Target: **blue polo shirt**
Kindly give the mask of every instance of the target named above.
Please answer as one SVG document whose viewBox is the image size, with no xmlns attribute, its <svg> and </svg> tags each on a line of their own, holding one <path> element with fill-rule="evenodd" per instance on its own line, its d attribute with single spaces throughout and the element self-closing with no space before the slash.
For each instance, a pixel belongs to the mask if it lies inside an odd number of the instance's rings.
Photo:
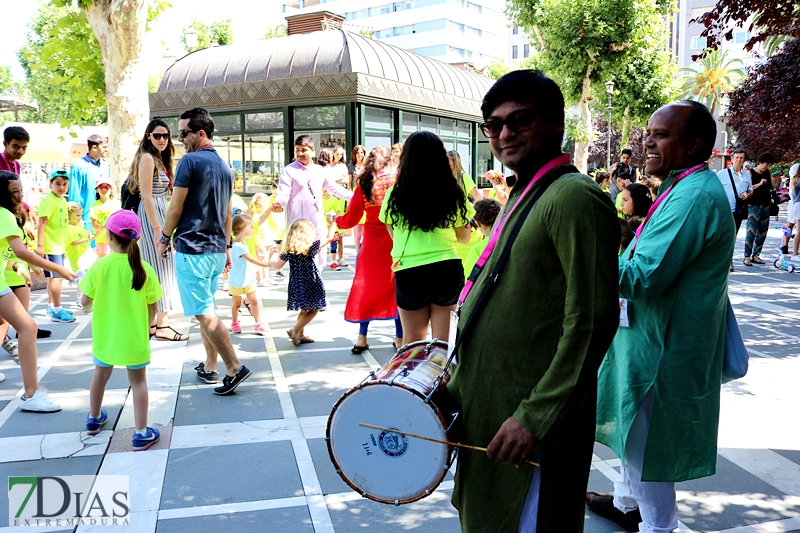
<svg viewBox="0 0 800 533">
<path fill-rule="evenodd" d="M 181 216 L 176 228 L 174 238 L 176 251 L 187 254 L 226 253 L 225 221 L 228 213 L 227 208 L 233 191 L 234 177 L 230 168 L 210 144 L 197 151 L 186 154 L 180 159 L 175 176 L 174 186 L 188 189 Z"/>
<path fill-rule="evenodd" d="M 83 209 L 82 218 L 84 225 L 91 224 L 90 215 L 91 206 L 96 199 L 96 193 L 95 188 L 98 178 L 105 178 L 109 177 L 109 170 L 105 161 L 101 159 L 95 162 L 87 153 L 86 155 L 71 165 L 69 176 L 69 186 L 67 196 L 69 201 L 75 202 L 82 206 Z"/>
</svg>

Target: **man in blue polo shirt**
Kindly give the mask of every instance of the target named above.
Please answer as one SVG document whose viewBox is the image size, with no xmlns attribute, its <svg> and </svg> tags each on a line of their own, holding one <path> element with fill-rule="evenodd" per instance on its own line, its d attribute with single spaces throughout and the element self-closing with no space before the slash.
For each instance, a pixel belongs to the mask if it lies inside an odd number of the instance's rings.
<svg viewBox="0 0 800 533">
<path fill-rule="evenodd" d="M 69 178 L 68 200 L 79 204 L 83 209 L 82 221 L 86 229 L 92 231 L 90 215 L 91 206 L 96 199 L 95 192 L 95 184 L 99 178 L 109 178 L 109 168 L 103 158 L 108 156 L 108 139 L 97 134 L 93 134 L 87 139 L 88 153 L 71 166 Z"/>
<path fill-rule="evenodd" d="M 194 316 L 199 322 L 207 359 L 195 368 L 199 379 L 208 383 L 217 383 L 219 376 L 217 369 L 217 353 L 221 356 L 227 370 L 221 386 L 214 389 L 215 394 L 224 395 L 232 393 L 240 383 L 250 376 L 250 370 L 241 363 L 234 351 L 227 328 L 215 313 L 215 293 L 219 276 L 231 265 L 230 250 L 232 219 L 232 197 L 234 178 L 230 168 L 213 147 L 214 122 L 207 110 L 196 107 L 182 114 L 179 123 L 179 137 L 186 151 L 176 170 L 172 197 L 163 226 L 158 254 L 166 258 L 174 239 L 176 270 L 179 290 L 185 316 Z"/>
</svg>

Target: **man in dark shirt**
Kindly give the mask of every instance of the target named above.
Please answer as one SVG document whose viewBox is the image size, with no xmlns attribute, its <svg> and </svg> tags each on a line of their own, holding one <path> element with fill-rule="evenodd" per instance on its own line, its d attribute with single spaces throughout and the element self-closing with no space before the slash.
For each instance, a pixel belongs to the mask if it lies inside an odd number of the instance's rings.
<svg viewBox="0 0 800 533">
<path fill-rule="evenodd" d="M 770 165 L 775 163 L 775 158 L 769 153 L 764 153 L 759 157 L 757 166 L 750 170 L 753 188 L 753 193 L 748 199 L 749 206 L 744 249 L 744 265 L 749 266 L 766 263 L 760 258 L 760 253 L 766 238 L 767 232 L 769 228 L 770 208 L 772 185 L 769 169 Z"/>
<path fill-rule="evenodd" d="M 225 395 L 232 393 L 240 383 L 250 376 L 250 370 L 240 362 L 233 349 L 228 330 L 214 311 L 216 286 L 220 275 L 231 266 L 230 249 L 233 178 L 232 171 L 212 146 L 214 123 L 207 109 L 195 108 L 181 114 L 179 125 L 179 137 L 186 151 L 177 168 L 172 196 L 164 224 L 159 247 L 160 256 L 168 257 L 174 230 L 175 257 L 178 286 L 185 315 L 194 316 L 199 321 L 207 360 L 196 367 L 198 378 L 208 383 L 218 383 L 217 354 L 221 356 L 226 367 L 226 375 L 223 379 L 223 385 L 214 389 L 216 394 Z"/>
</svg>

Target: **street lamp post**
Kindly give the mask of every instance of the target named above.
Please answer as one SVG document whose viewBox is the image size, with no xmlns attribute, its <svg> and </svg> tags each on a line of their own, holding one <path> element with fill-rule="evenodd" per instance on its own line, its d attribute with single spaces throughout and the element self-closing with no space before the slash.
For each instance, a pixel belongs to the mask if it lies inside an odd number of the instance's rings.
<svg viewBox="0 0 800 533">
<path fill-rule="evenodd" d="M 605 83 L 607 95 L 608 95 L 608 105 L 607 109 L 608 113 L 607 124 L 607 165 L 606 167 L 607 171 L 610 171 L 611 161 L 611 116 L 613 108 L 612 105 L 612 98 L 614 85 L 613 81 L 609 80 L 609 81 Z"/>
<path fill-rule="evenodd" d="M 185 29 L 183 33 L 185 38 L 185 43 L 188 49 L 191 51 L 195 49 L 198 43 L 198 37 L 199 33 L 194 27 L 192 23 L 188 28 Z"/>
</svg>

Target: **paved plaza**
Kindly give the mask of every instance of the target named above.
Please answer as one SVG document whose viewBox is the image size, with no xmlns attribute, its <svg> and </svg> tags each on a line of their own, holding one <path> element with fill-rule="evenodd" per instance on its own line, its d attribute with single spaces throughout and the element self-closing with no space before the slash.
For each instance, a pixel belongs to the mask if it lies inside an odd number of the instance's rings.
<svg viewBox="0 0 800 533">
<path fill-rule="evenodd" d="M 331 405 L 370 370 L 388 362 L 392 355 L 393 323 L 374 323 L 370 333 L 371 349 L 360 356 L 349 353 L 358 329 L 341 317 L 353 274 L 351 267 L 323 273 L 330 304 L 306 330 L 318 342 L 294 348 L 284 332 L 294 323 L 295 313 L 285 312 L 285 285 L 258 289 L 270 333 L 255 336 L 251 316 L 242 318 L 244 333 L 232 336 L 237 353 L 254 374 L 230 397 L 220 397 L 195 377 L 194 366 L 205 358 L 198 325 L 186 317 L 172 320 L 175 328 L 192 336 L 188 343 L 152 342 L 152 362 L 147 371 L 150 393 L 150 424 L 161 428 L 161 441 L 148 451 L 132 453 L 133 408 L 125 371 L 118 368 L 109 382 L 104 404 L 110 421 L 99 435 L 87 436 L 84 425 L 89 403 L 88 389 L 92 374 L 90 317 L 76 311 L 77 323 L 53 324 L 45 316 L 46 294 L 34 292 L 31 312 L 42 326 L 53 330 L 53 337 L 39 342 L 40 383 L 64 408 L 54 415 L 18 411 L 22 383 L 18 364 L 4 353 L 0 356 L 0 370 L 8 377 L 0 386 L 0 479 L 18 475 L 130 474 L 132 523 L 129 527 L 81 528 L 77 531 L 147 532 L 352 533 L 359 531 L 442 533 L 459 532 L 457 513 L 450 503 L 453 482 L 450 473 L 432 496 L 400 508 L 363 499 L 338 478 L 329 458 L 324 436 Z M 748 376 L 723 387 L 717 475 L 677 484 L 682 532 L 768 533 L 800 531 L 800 426 L 797 411 L 800 401 L 800 276 L 768 266 L 741 266 L 742 230 L 738 244 L 736 272 L 731 275 L 730 294 L 752 359 Z M 597 445 L 588 489 L 610 492 L 620 461 L 607 448 Z M 69 531 L 73 529 L 8 527 L 8 500 L 4 494 L 0 498 L 0 533 L 15 531 Z M 587 533 L 610 533 L 622 530 L 586 511 Z M 766 261 L 778 247 L 779 230 L 771 229 L 763 257 Z M 230 323 L 230 296 L 219 291 L 219 314 Z M 67 289 L 66 302 L 74 302 L 74 289 Z M 350 247 L 345 258 L 354 263 Z M 498 350 L 504 349 L 499 335 Z"/>
</svg>

